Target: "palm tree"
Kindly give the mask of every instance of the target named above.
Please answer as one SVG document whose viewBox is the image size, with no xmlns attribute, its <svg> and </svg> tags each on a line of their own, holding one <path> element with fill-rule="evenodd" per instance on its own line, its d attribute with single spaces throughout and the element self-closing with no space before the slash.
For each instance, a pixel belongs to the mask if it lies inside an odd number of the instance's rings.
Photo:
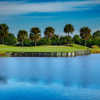
<svg viewBox="0 0 100 100">
<path fill-rule="evenodd" d="M 17 39 L 21 44 L 23 47 L 24 43 L 24 39 L 25 41 L 28 37 L 28 32 L 25 30 L 21 30 L 18 32 Z"/>
<path fill-rule="evenodd" d="M 74 28 L 72 24 L 66 24 L 64 28 L 64 31 L 67 35 L 68 33 L 68 37 L 71 32 L 71 35 L 74 31 Z"/>
<path fill-rule="evenodd" d="M 36 47 L 38 41 L 39 41 L 41 37 L 40 32 L 41 32 L 39 28 L 37 27 L 32 27 L 34 28 L 31 28 L 30 34 L 30 38 L 35 44 Z"/>
<path fill-rule="evenodd" d="M 0 24 L 0 38 L 2 43 L 4 44 L 4 38 L 8 36 L 8 32 L 9 28 L 6 24 Z"/>
<path fill-rule="evenodd" d="M 55 29 L 52 27 L 47 27 L 45 30 L 44 34 L 46 38 L 47 38 L 51 39 L 54 35 Z"/>
<path fill-rule="evenodd" d="M 88 40 L 91 36 L 91 29 L 87 27 L 82 27 L 80 30 L 80 35 L 83 40 L 85 40 L 85 47 L 86 45 L 86 40 Z"/>
</svg>

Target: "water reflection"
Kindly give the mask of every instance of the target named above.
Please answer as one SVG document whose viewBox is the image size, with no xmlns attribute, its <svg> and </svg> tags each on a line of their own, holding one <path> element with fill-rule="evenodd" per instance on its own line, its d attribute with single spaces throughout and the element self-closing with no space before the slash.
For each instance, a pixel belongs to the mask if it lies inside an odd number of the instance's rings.
<svg viewBox="0 0 100 100">
<path fill-rule="evenodd" d="M 47 84 L 54 83 L 62 84 L 66 86 L 71 86 L 82 87 L 86 88 L 92 85 L 93 85 L 97 86 L 100 82 L 99 78 L 98 77 L 100 68 L 99 67 L 100 62 L 98 60 L 100 57 L 97 55 L 92 55 L 90 56 L 85 56 L 73 58 L 0 58 L 0 70 L 1 76 L 4 75 L 5 79 L 12 79 L 20 81 L 37 82 L 43 82 Z"/>
<path fill-rule="evenodd" d="M 0 76 L 0 84 L 4 84 L 8 82 L 7 81 L 6 77 L 5 77 L 1 75 Z"/>
<path fill-rule="evenodd" d="M 100 75 L 100 63 L 99 58 L 100 60 L 100 55 L 92 55 L 88 56 L 84 56 L 69 58 L 0 58 L 0 82 L 2 82 L 7 83 L 2 86 L 0 84 L 0 100 L 11 100 L 13 97 L 13 100 L 41 100 L 41 98 L 44 100 L 100 100 L 100 81 L 98 76 Z M 14 97 L 18 97 L 17 99 Z M 4 96 L 7 95 L 6 97 Z"/>
<path fill-rule="evenodd" d="M 87 88 L 88 86 L 89 84 L 90 86 L 91 74 L 90 72 L 91 68 L 89 62 L 88 63 L 89 59 L 88 56 L 86 57 L 83 58 L 85 59 L 80 59 L 81 63 L 81 68 L 80 75 L 80 79 L 82 79 L 80 84 L 81 84 L 82 87 Z M 82 63 L 83 62 L 85 63 Z"/>
</svg>

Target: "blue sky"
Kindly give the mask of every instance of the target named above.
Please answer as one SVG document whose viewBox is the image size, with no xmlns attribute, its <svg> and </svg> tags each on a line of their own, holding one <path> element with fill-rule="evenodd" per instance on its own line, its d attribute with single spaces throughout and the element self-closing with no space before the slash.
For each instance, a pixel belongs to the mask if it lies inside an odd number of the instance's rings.
<svg viewBox="0 0 100 100">
<path fill-rule="evenodd" d="M 0 23 L 4 23 L 8 24 L 10 28 L 10 32 L 14 33 L 16 35 L 19 30 L 21 29 L 25 29 L 29 32 L 31 27 L 39 27 L 41 30 L 42 34 L 42 36 L 45 28 L 45 27 L 50 26 L 54 27 L 56 31 L 55 33 L 60 35 L 64 34 L 63 31 L 65 24 L 73 24 L 75 28 L 75 30 L 74 34 L 78 34 L 79 32 L 80 27 L 87 26 L 91 28 L 93 32 L 99 29 L 100 29 L 100 0 L 0 0 Z"/>
</svg>

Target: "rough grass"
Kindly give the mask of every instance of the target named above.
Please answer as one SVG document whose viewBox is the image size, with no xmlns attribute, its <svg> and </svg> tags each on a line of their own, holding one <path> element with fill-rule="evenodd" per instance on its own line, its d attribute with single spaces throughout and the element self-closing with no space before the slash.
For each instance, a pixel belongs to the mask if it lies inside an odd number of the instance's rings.
<svg viewBox="0 0 100 100">
<path fill-rule="evenodd" d="M 95 54 L 96 53 L 100 53 L 100 48 L 93 48 L 90 50 L 92 51 L 90 52 Z"/>
<path fill-rule="evenodd" d="M 82 46 L 74 44 L 71 46 L 43 46 L 29 47 L 22 47 L 10 46 L 4 45 L 0 45 L 0 54 L 2 54 L 8 52 L 70 52 L 82 50 L 86 50 L 88 48 L 83 46 Z"/>
<path fill-rule="evenodd" d="M 94 44 L 90 50 L 91 50 L 91 53 L 100 53 L 100 46 L 95 45 Z"/>
</svg>

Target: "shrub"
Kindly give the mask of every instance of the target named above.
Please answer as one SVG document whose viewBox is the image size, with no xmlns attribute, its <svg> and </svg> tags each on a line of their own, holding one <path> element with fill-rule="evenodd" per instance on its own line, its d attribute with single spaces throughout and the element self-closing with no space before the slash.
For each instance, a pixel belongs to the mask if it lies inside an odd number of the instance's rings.
<svg viewBox="0 0 100 100">
<path fill-rule="evenodd" d="M 4 44 L 9 45 L 16 45 L 16 41 L 17 41 L 15 36 L 14 35 L 14 34 L 9 33 L 8 35 L 4 40 Z"/>
<path fill-rule="evenodd" d="M 39 40 L 37 44 L 38 45 L 51 45 L 51 40 L 46 38 L 43 38 Z"/>
<path fill-rule="evenodd" d="M 73 42 L 77 44 L 81 44 L 81 39 L 79 35 L 74 35 L 73 40 Z"/>
<path fill-rule="evenodd" d="M 23 43 L 24 45 L 25 46 L 31 46 L 32 44 L 31 45 L 31 40 L 30 39 L 26 39 L 26 41 L 25 39 Z"/>
</svg>

